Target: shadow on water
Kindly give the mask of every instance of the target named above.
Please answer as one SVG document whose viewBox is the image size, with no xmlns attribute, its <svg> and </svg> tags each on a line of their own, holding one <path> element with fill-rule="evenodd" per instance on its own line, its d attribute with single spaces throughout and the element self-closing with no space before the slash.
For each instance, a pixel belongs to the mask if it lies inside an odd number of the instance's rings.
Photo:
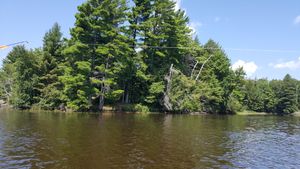
<svg viewBox="0 0 300 169">
<path fill-rule="evenodd" d="M 203 116 L 171 115 L 149 114 L 151 115 L 119 114 L 106 113 L 100 114 L 72 114 L 50 113 L 35 113 L 11 111 L 0 112 L 0 168 L 130 168 L 147 168 L 151 169 L 170 168 L 284 168 L 297 168 L 300 164 L 300 118 L 294 117 L 260 116 Z"/>
</svg>

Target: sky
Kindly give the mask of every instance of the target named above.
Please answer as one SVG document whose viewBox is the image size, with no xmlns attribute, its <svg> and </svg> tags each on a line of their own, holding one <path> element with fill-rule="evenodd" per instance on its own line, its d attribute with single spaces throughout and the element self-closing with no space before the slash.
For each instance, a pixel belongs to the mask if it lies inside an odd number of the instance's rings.
<svg viewBox="0 0 300 169">
<path fill-rule="evenodd" d="M 221 45 L 226 52 L 231 61 L 233 70 L 242 66 L 247 74 L 248 78 L 257 78 L 280 79 L 284 77 L 287 73 L 291 74 L 294 78 L 300 79 L 300 1 L 296 0 L 228 0 L 224 1 L 220 0 L 173 0 L 177 2 L 176 8 L 185 10 L 190 19 L 189 26 L 194 30 L 194 34 L 198 36 L 202 44 L 205 44 L 209 39 L 213 39 Z M 41 47 L 42 43 L 42 38 L 46 31 L 56 22 L 60 24 L 65 37 L 70 37 L 69 31 L 74 25 L 75 19 L 74 15 L 77 11 L 77 6 L 86 0 L 74 0 L 70 1 L 60 0 L 1 0 L 0 11 L 0 45 L 12 43 L 25 40 L 30 43 L 25 45 L 29 48 Z M 11 49 L 0 50 L 0 60 L 4 59 Z"/>
</svg>

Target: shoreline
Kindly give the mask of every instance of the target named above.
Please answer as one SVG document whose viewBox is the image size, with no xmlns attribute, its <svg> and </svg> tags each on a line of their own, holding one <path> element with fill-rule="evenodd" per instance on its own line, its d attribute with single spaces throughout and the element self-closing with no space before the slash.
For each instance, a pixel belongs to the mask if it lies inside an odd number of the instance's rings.
<svg viewBox="0 0 300 169">
<path fill-rule="evenodd" d="M 106 106 L 104 110 L 101 112 L 94 111 L 86 112 L 78 112 L 67 110 L 69 111 L 51 110 L 46 110 L 39 108 L 34 108 L 25 110 L 17 109 L 14 108 L 8 105 L 4 106 L 0 106 L 0 110 L 14 110 L 23 112 L 42 113 L 53 113 L 72 114 L 76 114 L 74 113 L 82 114 L 86 113 L 87 114 L 138 114 L 149 115 L 153 114 L 170 115 L 180 115 L 199 116 L 207 115 L 230 116 L 234 115 L 239 116 L 283 116 L 279 114 L 278 114 L 262 112 L 248 111 L 244 111 L 238 112 L 234 114 L 218 114 L 214 113 L 198 112 L 184 113 L 180 113 L 162 112 L 156 111 L 150 112 L 152 111 L 147 112 L 129 111 L 118 110 L 111 107 Z M 284 116 L 291 116 L 300 117 L 300 112 L 295 112 L 295 113 L 283 115 Z"/>
</svg>

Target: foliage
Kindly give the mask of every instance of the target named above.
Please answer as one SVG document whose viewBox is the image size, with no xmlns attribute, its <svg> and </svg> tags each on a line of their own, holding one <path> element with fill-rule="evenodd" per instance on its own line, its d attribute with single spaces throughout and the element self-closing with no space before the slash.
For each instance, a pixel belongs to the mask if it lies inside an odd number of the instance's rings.
<svg viewBox="0 0 300 169">
<path fill-rule="evenodd" d="M 282 81 L 273 81 L 271 84 L 274 90 L 275 91 L 276 91 L 277 104 L 276 105 L 276 113 L 283 114 L 288 114 L 296 112 L 298 109 L 298 105 L 297 91 L 297 81 L 290 76 L 291 75 L 286 75 Z"/>
<path fill-rule="evenodd" d="M 10 102 L 17 108 L 30 108 L 33 104 L 37 102 L 40 92 L 37 90 L 39 75 L 39 65 L 41 58 L 41 51 L 37 50 L 31 51 L 26 50 L 24 46 L 17 46 L 12 50 L 4 63 L 4 70 L 8 72 L 8 67 L 12 66 L 15 67 L 11 70 L 15 72 L 12 75 L 14 76 L 13 83 L 10 84 L 11 86 Z"/>
<path fill-rule="evenodd" d="M 68 106 L 74 110 L 91 110 L 95 106 L 102 110 L 104 105 L 104 98 L 113 99 L 108 102 L 117 100 L 122 92 L 122 87 L 117 83 L 122 80 L 122 76 L 124 76 L 126 68 L 126 56 L 129 54 L 130 50 L 125 33 L 124 24 L 126 17 L 126 12 L 127 8 L 124 0 L 106 0 L 102 1 L 90 0 L 78 7 L 79 12 L 76 15 L 76 21 L 75 26 L 71 31 L 72 37 L 67 48 L 64 50 L 67 60 L 64 66 L 65 72 L 61 79 L 65 85 L 64 92 L 65 97 Z"/>
<path fill-rule="evenodd" d="M 275 98 L 276 100 L 275 94 L 271 87 L 269 83 L 266 79 L 259 79 L 261 80 L 254 81 L 248 80 L 246 86 L 246 91 L 245 104 L 249 110 L 251 110 L 259 112 L 266 112 L 270 113 L 275 111 L 274 107 L 275 107 L 276 102 Z"/>
<path fill-rule="evenodd" d="M 65 106 L 74 111 L 102 111 L 105 105 L 121 106 L 123 109 L 140 112 L 149 112 L 149 109 L 182 113 L 199 112 L 230 114 L 245 110 L 250 111 L 284 114 L 289 114 L 299 110 L 300 89 L 299 88 L 300 82 L 287 75 L 283 80 L 245 79 L 244 69 L 232 70 L 230 61 L 220 44 L 212 40 L 202 45 L 197 35 L 194 39 L 189 25 L 189 20 L 184 10 L 175 10 L 175 2 L 171 0 L 132 0 L 128 2 L 124 0 L 88 0 L 78 7 L 75 24 L 71 31 L 71 38 L 63 39 L 60 27 L 57 23 L 44 35 L 42 48 L 29 50 L 22 46 L 16 46 L 7 56 L 0 71 L 0 98 L 18 108 L 29 108 L 36 105 L 43 109 L 52 110 Z"/>
<path fill-rule="evenodd" d="M 134 107 L 134 111 L 141 113 L 146 113 L 150 112 L 149 108 L 148 107 L 141 104 L 136 104 Z"/>
<path fill-rule="evenodd" d="M 41 93 L 39 103 L 40 106 L 45 109 L 57 109 L 62 102 L 62 90 L 63 84 L 59 81 L 58 77 L 62 74 L 62 70 L 60 70 L 59 66 L 63 61 L 63 57 L 61 52 L 63 48 L 62 34 L 60 30 L 60 27 L 56 22 L 53 27 L 45 34 L 43 42 L 44 42 L 43 49 L 43 55 L 40 68 L 41 72 L 39 79 L 39 89 Z"/>
</svg>

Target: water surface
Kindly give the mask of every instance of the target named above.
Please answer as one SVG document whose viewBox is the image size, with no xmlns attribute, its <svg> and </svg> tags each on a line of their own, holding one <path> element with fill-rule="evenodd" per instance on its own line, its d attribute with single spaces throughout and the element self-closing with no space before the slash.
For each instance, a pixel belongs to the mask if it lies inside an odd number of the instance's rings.
<svg viewBox="0 0 300 169">
<path fill-rule="evenodd" d="M 31 113 L 27 112 L 7 111 L 1 110 L 0 115 L 0 168 L 56 168 L 60 169 L 67 168 L 73 169 L 112 168 L 118 169 L 123 168 L 135 169 L 188 168 L 300 168 L 300 117 L 259 116 L 199 116 L 177 115 L 157 115 L 112 114 L 106 113 L 101 115 L 91 114 Z"/>
</svg>

